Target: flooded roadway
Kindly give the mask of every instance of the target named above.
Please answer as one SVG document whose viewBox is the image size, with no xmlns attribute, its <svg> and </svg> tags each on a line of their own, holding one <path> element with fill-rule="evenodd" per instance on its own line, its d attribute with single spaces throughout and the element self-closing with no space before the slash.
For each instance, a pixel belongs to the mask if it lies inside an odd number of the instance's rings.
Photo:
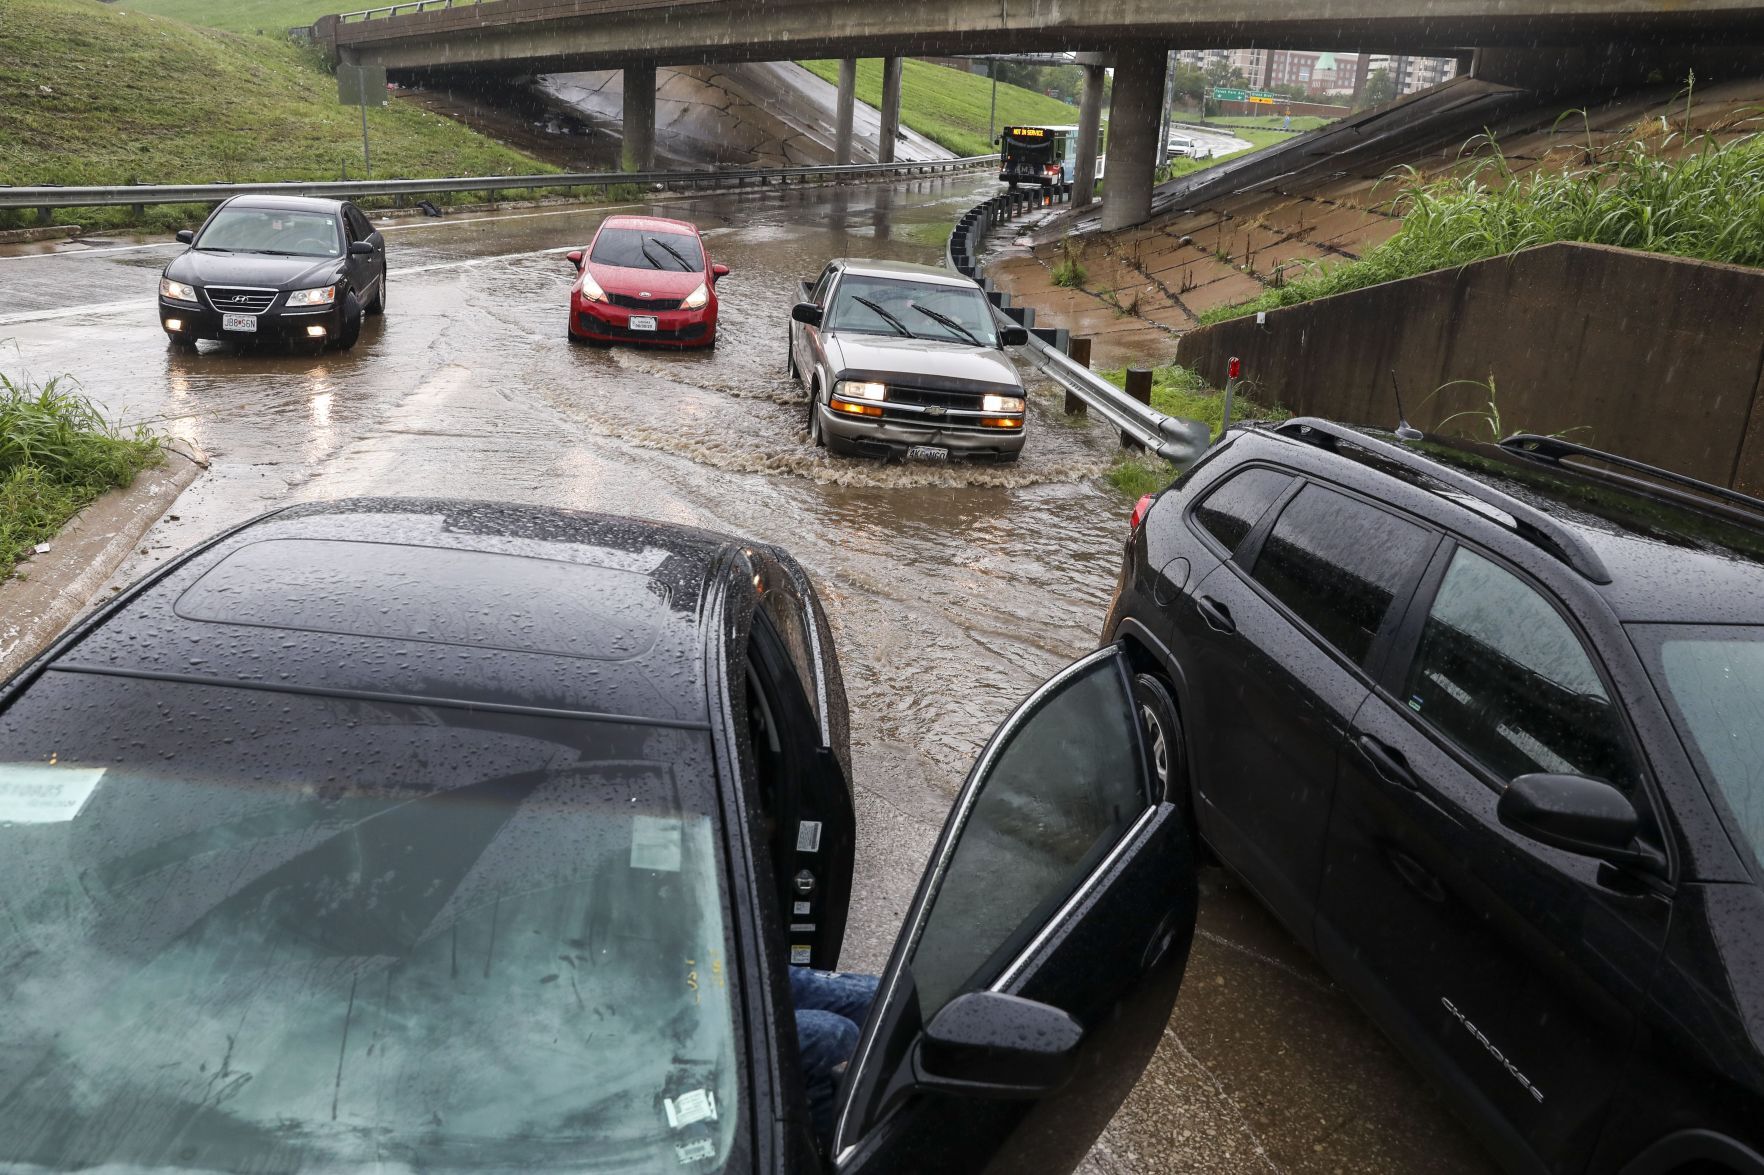
<svg viewBox="0 0 1764 1175">
<path fill-rule="evenodd" d="M 116 577 L 123 583 L 214 531 L 287 501 L 371 493 L 505 499 L 620 513 L 729 531 L 784 545 L 816 576 L 835 626 L 850 696 L 859 823 L 859 874 L 844 966 L 880 968 L 953 794 L 989 732 L 1032 687 L 1094 644 L 1118 563 L 1127 505 L 1099 476 L 1117 451 L 1112 434 L 1065 422 L 1054 390 L 1033 376 L 1029 446 L 1016 466 L 886 464 L 833 457 L 807 443 L 804 397 L 785 374 L 786 318 L 798 282 L 838 254 L 937 262 L 952 219 L 995 185 L 970 177 L 889 186 L 811 189 L 669 200 L 653 210 L 699 223 L 714 259 L 726 263 L 718 347 L 702 354 L 571 347 L 563 337 L 571 268 L 561 254 L 584 243 L 608 208 L 544 208 L 381 223 L 392 256 L 387 316 L 368 320 L 353 351 L 309 357 L 204 344 L 196 355 L 168 350 L 153 310 L 156 275 L 176 246 L 156 241 L 0 250 L 0 338 L 13 340 L 0 369 L 44 378 L 69 372 L 114 415 L 201 446 L 214 462 Z M 1483 1171 L 1493 1169 L 1371 1027 L 1242 890 L 1212 876 L 1179 1010 L 1151 1069 L 1090 1160 L 1094 1171 Z"/>
</svg>

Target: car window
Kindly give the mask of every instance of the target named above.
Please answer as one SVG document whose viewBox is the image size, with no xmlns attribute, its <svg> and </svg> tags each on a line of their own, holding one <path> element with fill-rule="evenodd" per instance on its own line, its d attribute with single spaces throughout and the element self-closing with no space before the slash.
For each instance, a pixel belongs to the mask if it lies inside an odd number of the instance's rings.
<svg viewBox="0 0 1764 1175">
<path fill-rule="evenodd" d="M 590 256 L 592 262 L 609 266 L 682 272 L 699 272 L 706 268 L 703 250 L 696 235 L 655 229 L 602 228 L 595 239 Z"/>
<path fill-rule="evenodd" d="M 346 217 L 353 230 L 352 237 L 357 240 L 367 240 L 374 231 L 371 224 L 363 212 L 351 206 L 346 209 Z"/>
<path fill-rule="evenodd" d="M 705 732 L 51 672 L 0 715 L 0 993 L 0 1057 L 12 1059 L 0 1112 L 0 1167 L 55 1171 L 97 1164 L 115 1170 L 243 1170 L 271 1163 L 284 1170 L 481 1170 L 488 1154 L 499 1170 L 678 1172 L 686 1147 L 698 1172 L 738 1161 L 745 1110 L 712 752 Z"/>
<path fill-rule="evenodd" d="M 1323 638 L 1355 662 L 1363 662 L 1373 639 L 1388 618 L 1393 600 L 1408 589 L 1436 538 L 1431 532 L 1380 509 L 1311 483 L 1299 492 L 1281 512 L 1255 560 L 1253 576 Z"/>
<path fill-rule="evenodd" d="M 810 700 L 811 709 L 819 713 L 819 691 L 816 680 L 811 642 L 802 608 L 796 599 L 782 591 L 770 590 L 763 598 L 762 607 L 787 653 L 805 697 Z"/>
<path fill-rule="evenodd" d="M 909 959 L 926 1022 L 955 995 L 989 983 L 1071 894 L 1149 803 L 1142 786 L 1134 714 L 1114 661 L 1102 661 L 1063 682 L 1016 718 L 982 760 L 980 789 Z"/>
<path fill-rule="evenodd" d="M 809 299 L 818 305 L 824 305 L 826 295 L 831 281 L 836 271 L 836 266 L 829 265 L 823 271 L 821 275 L 814 285 Z"/>
<path fill-rule="evenodd" d="M 1238 545 L 1267 510 L 1294 480 L 1291 475 L 1262 466 L 1240 471 L 1212 489 L 1194 509 L 1194 518 L 1230 552 L 1235 552 Z"/>
<path fill-rule="evenodd" d="M 839 284 L 827 315 L 827 328 L 841 331 L 893 335 L 908 333 L 918 338 L 965 343 L 971 341 L 962 333 L 964 329 L 986 346 L 997 346 L 996 331 L 986 299 L 976 287 L 925 283 L 847 273 Z M 956 328 L 939 321 L 938 314 L 957 323 Z"/>
<path fill-rule="evenodd" d="M 228 207 L 217 211 L 194 241 L 195 249 L 327 257 L 341 255 L 338 218 L 332 213 L 248 207 Z"/>
<path fill-rule="evenodd" d="M 1662 685 L 1669 712 L 1702 775 L 1724 798 L 1735 838 L 1743 843 L 1759 866 L 1764 868 L 1764 626 L 1694 626 L 1662 624 L 1635 627 L 1650 675 Z"/>
<path fill-rule="evenodd" d="M 1599 778 L 1628 789 L 1636 778 L 1620 723 L 1604 685 L 1577 635 L 1549 601 L 1515 574 L 1466 548 L 1457 549 L 1431 606 L 1402 695 L 1408 707 L 1504 781 L 1532 772 L 1564 773 Z"/>
</svg>

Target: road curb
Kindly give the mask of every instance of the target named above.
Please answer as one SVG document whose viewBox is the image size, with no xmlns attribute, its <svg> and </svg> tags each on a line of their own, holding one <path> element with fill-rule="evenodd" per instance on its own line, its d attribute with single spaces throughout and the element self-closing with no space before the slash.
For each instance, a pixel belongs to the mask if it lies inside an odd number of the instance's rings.
<svg viewBox="0 0 1764 1175">
<path fill-rule="evenodd" d="M 204 454 L 167 447 L 163 463 L 138 475 L 128 487 L 108 491 L 72 518 L 53 539 L 50 552 L 35 557 L 20 568 L 26 574 L 0 583 L 0 682 L 8 679 L 53 641 L 78 616 L 142 538 L 209 464 Z"/>
</svg>

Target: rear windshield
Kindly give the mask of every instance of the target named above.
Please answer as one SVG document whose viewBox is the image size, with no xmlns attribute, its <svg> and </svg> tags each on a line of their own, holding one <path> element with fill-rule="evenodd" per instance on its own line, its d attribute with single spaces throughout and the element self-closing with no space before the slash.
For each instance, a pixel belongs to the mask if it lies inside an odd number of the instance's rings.
<svg viewBox="0 0 1764 1175">
<path fill-rule="evenodd" d="M 1644 660 L 1667 702 L 1669 713 L 1700 771 L 1725 806 L 1731 833 L 1764 871 L 1764 626 L 1703 626 L 1652 624 L 1633 626 Z"/>
<path fill-rule="evenodd" d="M 322 257 L 341 256 L 341 241 L 336 216 L 328 213 L 257 208 L 227 208 L 217 212 L 202 230 L 194 245 L 197 249 Z"/>
<path fill-rule="evenodd" d="M 721 1170 L 744 1145 L 726 914 L 708 740 L 702 732 L 50 672 L 0 717 L 0 1167 L 149 1171 L 456 1170 L 671 1172 Z"/>
<path fill-rule="evenodd" d="M 705 269 L 703 250 L 697 238 L 690 234 L 622 228 L 603 228 L 596 237 L 590 257 L 592 263 L 631 268 L 698 272 Z"/>
</svg>

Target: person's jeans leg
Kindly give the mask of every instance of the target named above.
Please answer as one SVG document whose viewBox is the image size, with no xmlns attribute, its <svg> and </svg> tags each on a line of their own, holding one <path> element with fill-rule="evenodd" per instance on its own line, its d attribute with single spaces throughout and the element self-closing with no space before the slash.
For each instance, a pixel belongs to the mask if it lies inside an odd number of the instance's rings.
<svg viewBox="0 0 1764 1175">
<path fill-rule="evenodd" d="M 793 1003 L 796 1008 L 833 1012 L 859 1025 L 863 1023 L 874 1000 L 878 985 L 878 976 L 848 972 L 824 972 L 805 967 L 788 968 Z"/>
<path fill-rule="evenodd" d="M 819 1144 L 825 1150 L 831 1146 L 834 1123 L 834 1104 L 838 1083 L 833 1070 L 852 1055 L 859 1037 L 859 1026 L 847 1017 L 831 1011 L 799 1008 L 795 1014 L 803 1076 L 812 1125 Z"/>
</svg>

